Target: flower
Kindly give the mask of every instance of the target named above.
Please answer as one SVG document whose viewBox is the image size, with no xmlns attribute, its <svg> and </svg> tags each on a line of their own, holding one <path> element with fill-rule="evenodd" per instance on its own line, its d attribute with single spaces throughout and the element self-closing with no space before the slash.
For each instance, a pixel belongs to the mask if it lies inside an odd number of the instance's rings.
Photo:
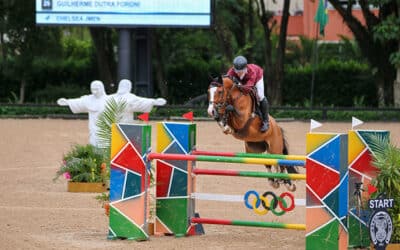
<svg viewBox="0 0 400 250">
<path fill-rule="evenodd" d="M 61 175 L 69 181 L 76 182 L 105 182 L 108 175 L 107 174 L 108 171 L 106 162 L 108 162 L 107 154 L 105 150 L 101 149 L 89 144 L 85 145 L 81 145 L 76 144 L 72 148 L 67 154 L 63 155 L 61 167 L 57 171 L 54 180 L 58 179 Z"/>
<path fill-rule="evenodd" d="M 105 173 L 106 171 L 106 167 L 107 167 L 106 163 L 102 163 L 101 165 L 101 169 L 102 173 Z"/>
<path fill-rule="evenodd" d="M 69 172 L 64 172 L 66 173 L 63 173 L 64 178 L 68 180 L 72 179 L 71 178 L 71 176 Z"/>
</svg>

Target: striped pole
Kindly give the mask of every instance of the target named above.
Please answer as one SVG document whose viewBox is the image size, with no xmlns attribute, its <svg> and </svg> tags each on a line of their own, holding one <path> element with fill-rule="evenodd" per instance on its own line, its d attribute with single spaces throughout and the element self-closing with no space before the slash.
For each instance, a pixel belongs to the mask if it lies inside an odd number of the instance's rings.
<svg viewBox="0 0 400 250">
<path fill-rule="evenodd" d="M 244 195 L 221 194 L 209 193 L 202 193 L 194 192 L 190 194 L 190 198 L 197 200 L 219 201 L 222 202 L 238 202 L 243 203 L 244 201 Z M 296 206 L 305 206 L 306 204 L 306 200 L 304 199 L 294 199 L 295 205 Z"/>
<path fill-rule="evenodd" d="M 250 171 L 228 170 L 224 170 L 204 169 L 194 169 L 192 172 L 197 175 L 209 175 L 230 176 L 252 177 L 265 178 L 277 178 L 281 179 L 302 180 L 306 180 L 306 175 L 304 174 L 296 174 L 278 173 L 258 172 L 254 171 Z"/>
<path fill-rule="evenodd" d="M 240 163 L 254 164 L 269 165 L 275 165 L 296 166 L 304 166 L 306 161 L 300 160 L 273 159 L 249 158 L 235 157 L 213 156 L 199 155 L 194 155 L 172 154 L 150 153 L 147 157 L 149 161 L 154 159 L 167 160 L 172 160 L 195 161 L 219 162 Z"/>
<path fill-rule="evenodd" d="M 195 150 L 191 152 L 191 154 L 196 155 L 201 155 L 218 156 L 237 157 L 258 158 L 278 159 L 297 160 L 306 160 L 306 156 L 304 155 L 288 155 L 272 154 L 256 153 L 252 153 L 232 152 L 217 152 L 207 151 Z"/>
<path fill-rule="evenodd" d="M 261 227 L 277 228 L 286 229 L 305 230 L 307 225 L 303 224 L 288 224 L 276 222 L 262 222 L 252 221 L 230 220 L 214 219 L 208 218 L 192 218 L 191 221 L 192 223 L 207 224 L 229 225 L 240 226 Z"/>
</svg>

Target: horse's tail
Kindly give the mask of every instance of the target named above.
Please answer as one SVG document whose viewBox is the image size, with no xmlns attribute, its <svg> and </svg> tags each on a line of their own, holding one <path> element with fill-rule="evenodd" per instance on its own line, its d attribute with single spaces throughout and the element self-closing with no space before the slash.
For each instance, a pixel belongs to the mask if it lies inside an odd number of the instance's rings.
<svg viewBox="0 0 400 250">
<path fill-rule="evenodd" d="M 282 153 L 283 155 L 287 155 L 289 154 L 288 145 L 285 135 L 284 130 L 280 127 L 279 127 L 281 131 L 283 143 L 282 142 L 283 146 L 283 150 Z"/>
<path fill-rule="evenodd" d="M 285 135 L 284 131 L 281 127 L 280 129 L 281 129 L 283 144 L 283 149 L 282 153 L 283 155 L 287 155 L 289 154 L 288 145 Z M 295 173 L 293 174 L 299 173 L 297 169 L 297 167 L 291 166 L 286 166 L 286 169 L 288 173 Z"/>
</svg>

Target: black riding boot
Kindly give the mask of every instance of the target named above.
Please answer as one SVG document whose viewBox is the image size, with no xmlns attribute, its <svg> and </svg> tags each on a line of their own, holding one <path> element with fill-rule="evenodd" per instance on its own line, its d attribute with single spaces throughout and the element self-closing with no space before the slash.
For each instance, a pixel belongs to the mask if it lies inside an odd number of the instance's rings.
<svg viewBox="0 0 400 250">
<path fill-rule="evenodd" d="M 266 97 L 263 97 L 265 98 L 261 101 L 260 102 L 260 108 L 262 115 L 262 121 L 263 119 L 262 125 L 260 129 L 261 132 L 264 132 L 268 130 L 269 128 L 269 113 L 268 111 L 269 107 L 268 102 Z"/>
</svg>

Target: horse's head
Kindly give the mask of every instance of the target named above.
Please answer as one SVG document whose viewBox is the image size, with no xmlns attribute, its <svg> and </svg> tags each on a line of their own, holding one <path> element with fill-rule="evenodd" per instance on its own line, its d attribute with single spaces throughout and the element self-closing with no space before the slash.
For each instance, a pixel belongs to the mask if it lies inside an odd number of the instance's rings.
<svg viewBox="0 0 400 250">
<path fill-rule="evenodd" d="M 231 89 L 234 83 L 230 77 L 226 76 L 219 76 L 221 77 L 214 78 L 210 84 L 208 90 L 208 98 L 209 104 L 207 112 L 212 117 L 218 120 L 219 116 L 225 112 L 226 108 L 231 109 L 228 102 L 229 96 L 229 89 Z"/>
<path fill-rule="evenodd" d="M 220 126 L 225 127 L 227 122 L 227 117 L 229 113 L 235 110 L 233 106 L 231 95 L 231 91 L 234 85 L 235 85 L 234 80 L 227 76 L 223 76 L 214 79 L 210 84 L 208 91 L 208 98 L 209 102 L 208 111 L 209 116 L 213 117 L 220 125 Z"/>
<path fill-rule="evenodd" d="M 209 103 L 207 111 L 209 116 L 214 118 L 214 119 L 218 120 L 217 113 L 215 106 L 215 101 L 216 93 L 221 91 L 222 83 L 222 77 L 217 77 L 212 80 L 208 88 L 208 103 Z"/>
</svg>

